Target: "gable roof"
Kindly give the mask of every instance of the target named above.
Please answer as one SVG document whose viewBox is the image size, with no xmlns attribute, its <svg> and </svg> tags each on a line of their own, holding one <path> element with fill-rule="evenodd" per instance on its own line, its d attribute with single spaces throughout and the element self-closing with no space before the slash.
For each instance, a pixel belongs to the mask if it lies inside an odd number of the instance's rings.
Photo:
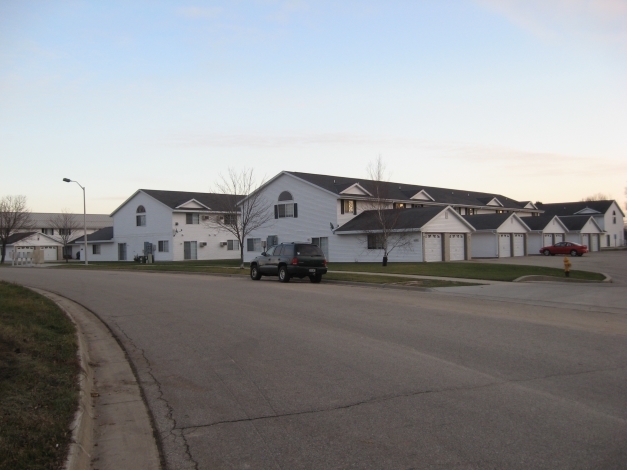
<svg viewBox="0 0 627 470">
<path fill-rule="evenodd" d="M 436 207 L 393 209 L 389 209 L 382 211 L 385 217 L 395 220 L 393 231 L 402 231 L 414 229 L 420 229 L 441 213 L 445 211 L 449 211 L 456 216 L 473 231 L 472 225 L 467 222 L 455 211 L 449 207 L 436 206 Z M 369 210 L 361 213 L 334 231 L 337 233 L 360 232 L 372 231 L 375 232 L 380 231 L 380 226 L 376 219 L 376 211 Z"/>
<path fill-rule="evenodd" d="M 601 233 L 605 231 L 600 227 L 592 215 L 573 215 L 571 216 L 558 216 L 559 220 L 567 227 L 569 231 L 578 231 L 582 230 L 585 225 L 591 220 L 594 225 L 598 228 Z"/>
<path fill-rule="evenodd" d="M 534 217 L 524 217 L 524 221 L 527 226 L 533 231 L 544 231 L 554 219 L 568 232 L 568 228 L 560 219 L 560 218 L 553 214 L 544 214 Z"/>
<path fill-rule="evenodd" d="M 560 216 L 574 215 L 586 209 L 590 209 L 604 215 L 614 203 L 623 217 L 625 216 L 620 207 L 614 200 L 602 200 L 600 201 L 589 201 L 567 202 L 560 203 L 538 204 L 538 208 L 545 211 L 545 212 Z"/>
<path fill-rule="evenodd" d="M 88 229 L 97 229 L 105 227 L 112 224 L 112 220 L 110 216 L 105 214 L 93 214 L 87 213 L 85 217 L 85 221 Z M 55 217 L 61 215 L 61 213 L 36 213 L 30 212 L 30 218 L 34 228 L 52 228 L 50 221 Z M 83 213 L 72 213 L 81 228 L 83 227 Z"/>
<path fill-rule="evenodd" d="M 87 242 L 94 242 L 96 241 L 103 242 L 113 241 L 113 226 L 110 227 L 106 227 L 87 235 Z M 84 236 L 80 236 L 69 243 L 74 244 L 84 243 Z"/>
<path fill-rule="evenodd" d="M 464 190 L 430 187 L 426 186 L 391 182 L 380 182 L 383 186 L 388 200 L 409 200 L 422 191 L 428 194 L 438 204 L 486 207 L 487 203 L 496 198 L 504 207 L 521 210 L 525 207 L 517 201 L 499 194 L 495 194 Z M 286 171 L 284 173 L 289 174 L 310 183 L 338 196 L 341 196 L 341 192 L 348 187 L 357 183 L 369 192 L 374 193 L 374 181 L 364 179 Z"/>
<path fill-rule="evenodd" d="M 45 234 L 40 232 L 31 231 L 29 232 L 21 232 L 15 233 L 9 236 L 7 240 L 7 245 L 13 245 L 21 241 L 29 238 L 32 236 L 36 235 L 39 237 L 43 237 L 49 240 L 55 244 L 59 244 L 59 241 Z"/>
<path fill-rule="evenodd" d="M 467 215 L 461 216 L 477 230 L 495 230 L 502 226 L 509 218 L 513 217 L 519 221 L 525 228 L 529 229 L 528 225 L 523 220 L 515 214 L 498 214 L 489 214 Z"/>
<path fill-rule="evenodd" d="M 236 205 L 236 203 L 245 196 L 227 194 L 178 191 L 139 189 L 123 203 L 111 213 L 111 217 L 124 206 L 136 195 L 141 191 L 173 210 L 182 211 L 187 210 L 197 212 L 222 211 L 229 210 Z M 198 208 L 188 209 L 179 207 L 194 200 L 206 208 Z"/>
</svg>

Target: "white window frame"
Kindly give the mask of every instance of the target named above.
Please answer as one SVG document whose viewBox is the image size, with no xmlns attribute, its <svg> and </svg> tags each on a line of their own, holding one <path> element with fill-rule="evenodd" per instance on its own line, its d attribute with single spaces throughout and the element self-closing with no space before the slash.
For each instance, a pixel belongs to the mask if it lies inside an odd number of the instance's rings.
<svg viewBox="0 0 627 470">
<path fill-rule="evenodd" d="M 158 242 L 158 252 L 166 253 L 169 252 L 169 241 L 167 240 L 161 240 L 159 241 Z"/>
<path fill-rule="evenodd" d="M 239 241 L 237 240 L 227 240 L 227 250 L 230 251 L 239 251 Z"/>
<path fill-rule="evenodd" d="M 261 242 L 261 238 L 248 238 L 247 241 L 247 251 L 250 252 L 260 252 L 262 251 Z"/>
<path fill-rule="evenodd" d="M 92 254 L 96 255 L 100 255 L 101 253 L 101 245 L 99 244 L 93 244 L 92 247 Z"/>
<path fill-rule="evenodd" d="M 200 214 L 198 213 L 186 213 L 186 224 L 189 225 L 196 225 L 200 224 Z"/>
</svg>

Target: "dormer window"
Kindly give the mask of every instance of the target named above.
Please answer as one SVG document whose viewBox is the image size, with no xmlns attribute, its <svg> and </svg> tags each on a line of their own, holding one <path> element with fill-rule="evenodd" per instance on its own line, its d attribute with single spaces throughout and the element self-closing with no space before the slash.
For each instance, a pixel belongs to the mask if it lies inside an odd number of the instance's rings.
<svg viewBox="0 0 627 470">
<path fill-rule="evenodd" d="M 297 203 L 293 202 L 293 197 L 291 193 L 287 191 L 280 192 L 278 199 L 278 204 L 274 206 L 274 213 L 275 219 L 284 218 L 297 218 L 298 216 Z"/>
<path fill-rule="evenodd" d="M 146 226 L 146 211 L 143 205 L 141 205 L 137 207 L 136 214 L 137 212 L 136 219 L 136 226 Z"/>
<path fill-rule="evenodd" d="M 357 214 L 357 201 L 355 200 L 340 200 L 341 208 L 341 214 L 351 214 L 351 213 L 355 215 Z"/>
</svg>

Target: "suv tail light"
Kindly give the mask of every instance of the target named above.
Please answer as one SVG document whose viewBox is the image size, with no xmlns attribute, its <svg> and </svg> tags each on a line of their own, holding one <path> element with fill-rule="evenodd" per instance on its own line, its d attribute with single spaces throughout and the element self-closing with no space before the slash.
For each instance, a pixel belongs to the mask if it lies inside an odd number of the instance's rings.
<svg viewBox="0 0 627 470">
<path fill-rule="evenodd" d="M 291 264 L 294 265 L 298 265 L 298 259 L 299 258 L 295 257 L 293 259 L 292 257 Z"/>
<path fill-rule="evenodd" d="M 326 267 L 327 265 L 327 261 L 328 260 L 324 259 L 323 266 Z"/>
</svg>

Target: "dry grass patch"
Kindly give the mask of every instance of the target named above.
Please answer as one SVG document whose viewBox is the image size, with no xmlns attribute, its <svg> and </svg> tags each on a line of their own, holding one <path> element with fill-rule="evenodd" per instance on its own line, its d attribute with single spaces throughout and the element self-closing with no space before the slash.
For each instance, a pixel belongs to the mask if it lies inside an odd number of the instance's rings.
<svg viewBox="0 0 627 470">
<path fill-rule="evenodd" d="M 71 437 L 70 425 L 77 407 L 78 399 L 78 377 L 79 367 L 75 327 L 63 312 L 51 301 L 25 288 L 0 281 L 0 470 L 53 469 L 61 468 L 65 460 Z"/>
</svg>

